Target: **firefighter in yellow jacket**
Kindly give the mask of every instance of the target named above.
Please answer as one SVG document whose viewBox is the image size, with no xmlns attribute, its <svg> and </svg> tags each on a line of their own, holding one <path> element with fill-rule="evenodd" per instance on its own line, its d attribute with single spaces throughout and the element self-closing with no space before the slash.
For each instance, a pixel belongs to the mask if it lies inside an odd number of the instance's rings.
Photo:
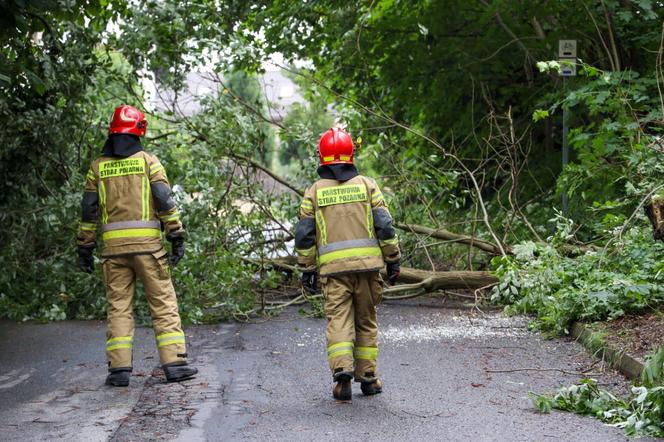
<svg viewBox="0 0 664 442">
<path fill-rule="evenodd" d="M 393 285 L 400 273 L 400 253 L 397 236 L 392 224 L 392 219 L 379 188 L 374 179 L 359 175 L 353 163 L 354 146 L 350 135 L 338 128 L 332 128 L 323 134 L 319 143 L 320 166 L 317 171 L 321 178 L 306 191 L 300 207 L 300 219 L 296 231 L 295 245 L 298 256 L 298 263 L 303 272 L 302 279 L 304 290 L 315 292 L 319 274 L 325 301 L 324 306 L 327 322 L 327 354 L 334 381 L 333 398 L 346 401 L 352 398 L 351 379 L 361 383 L 361 390 L 366 395 L 381 393 L 382 384 L 378 377 L 377 362 L 378 352 L 376 307 L 382 299 L 382 282 L 379 272 L 387 263 L 388 281 Z"/>
<path fill-rule="evenodd" d="M 137 277 L 143 282 L 152 318 L 161 363 L 167 380 L 173 382 L 192 378 L 198 371 L 188 365 L 184 334 L 181 325 L 176 296 L 171 280 L 169 264 L 174 266 L 184 255 L 184 231 L 177 208 L 171 197 L 171 189 L 164 169 L 157 157 L 143 151 L 139 138 L 145 135 L 147 124 L 144 114 L 134 107 L 123 105 L 115 110 L 101 157 L 94 160 L 87 174 L 85 189 L 82 200 L 82 216 L 78 236 L 79 267 L 88 274 L 93 272 L 93 254 L 98 226 L 103 240 L 101 262 L 108 303 L 108 315 L 106 350 L 109 372 L 105 384 L 115 386 L 128 386 L 132 367 L 132 355 L 134 324 L 132 305 Z M 162 226 L 172 246 L 170 257 L 163 247 L 161 236 Z"/>
</svg>

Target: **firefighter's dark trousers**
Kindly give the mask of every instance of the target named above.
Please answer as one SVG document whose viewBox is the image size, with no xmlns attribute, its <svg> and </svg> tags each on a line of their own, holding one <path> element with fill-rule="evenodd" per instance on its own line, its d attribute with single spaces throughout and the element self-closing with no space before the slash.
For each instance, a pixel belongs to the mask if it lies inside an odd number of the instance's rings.
<svg viewBox="0 0 664 442">
<path fill-rule="evenodd" d="M 184 361 L 186 357 L 185 338 L 181 325 L 176 296 L 171 280 L 166 250 L 151 254 L 106 258 L 102 259 L 102 266 L 108 301 L 106 354 L 109 362 L 109 368 L 132 367 L 132 353 L 134 329 L 133 307 L 132 305 L 137 277 L 142 281 L 151 313 L 158 351 L 162 364 Z"/>
<path fill-rule="evenodd" d="M 327 319 L 327 352 L 329 364 L 333 374 L 343 372 L 354 375 L 356 381 L 370 381 L 378 377 L 377 368 L 378 346 L 377 340 L 378 326 L 376 314 L 376 307 L 382 299 L 382 281 L 380 275 L 377 271 L 373 271 L 321 278 L 322 286 L 325 300 L 324 308 Z"/>
</svg>

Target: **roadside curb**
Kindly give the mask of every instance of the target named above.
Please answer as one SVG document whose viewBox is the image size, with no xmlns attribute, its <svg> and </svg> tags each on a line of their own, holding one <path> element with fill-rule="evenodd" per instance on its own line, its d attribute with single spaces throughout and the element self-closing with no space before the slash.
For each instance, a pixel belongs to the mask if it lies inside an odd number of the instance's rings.
<svg viewBox="0 0 664 442">
<path fill-rule="evenodd" d="M 574 322 L 571 329 L 571 335 L 575 340 L 579 342 L 593 355 L 605 361 L 612 367 L 618 370 L 629 379 L 639 379 L 644 368 L 644 363 L 622 351 L 606 344 L 600 333 L 592 331 L 589 327 L 579 322 Z"/>
</svg>

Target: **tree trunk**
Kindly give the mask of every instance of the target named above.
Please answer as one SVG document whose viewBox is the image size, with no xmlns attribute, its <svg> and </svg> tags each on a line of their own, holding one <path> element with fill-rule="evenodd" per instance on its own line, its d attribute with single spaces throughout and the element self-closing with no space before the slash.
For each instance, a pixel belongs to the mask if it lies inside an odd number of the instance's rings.
<svg viewBox="0 0 664 442">
<path fill-rule="evenodd" d="M 498 283 L 499 279 L 489 272 L 477 271 L 461 271 L 433 272 L 410 268 L 406 268 L 402 267 L 400 276 L 398 280 L 399 284 L 386 289 L 386 293 L 393 293 L 405 291 L 420 290 L 427 292 L 439 290 L 472 290 L 489 287 Z"/>
<path fill-rule="evenodd" d="M 399 285 L 390 288 L 387 290 L 399 289 L 396 291 L 401 291 L 423 289 L 426 291 L 430 291 L 450 289 L 463 290 L 473 290 L 490 286 L 499 282 L 499 279 L 491 273 L 482 271 L 461 271 L 433 272 L 412 268 L 402 267 L 400 276 L 398 280 Z M 295 257 L 284 257 L 282 258 L 276 258 L 265 262 L 265 264 L 287 271 L 296 271 L 296 261 Z M 382 271 L 382 275 L 386 279 L 385 271 Z M 249 262 L 256 263 L 254 260 L 246 260 Z"/>
</svg>

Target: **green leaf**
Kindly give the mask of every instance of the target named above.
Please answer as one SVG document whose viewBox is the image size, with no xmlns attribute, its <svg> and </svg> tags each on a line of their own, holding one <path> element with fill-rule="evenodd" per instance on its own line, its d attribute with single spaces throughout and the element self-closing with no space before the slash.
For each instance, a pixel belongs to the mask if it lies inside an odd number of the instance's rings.
<svg viewBox="0 0 664 442">
<path fill-rule="evenodd" d="M 26 70 L 25 73 L 30 81 L 31 85 L 39 95 L 43 95 L 46 91 L 46 85 L 42 79 L 33 72 L 29 70 Z"/>
<path fill-rule="evenodd" d="M 532 117 L 533 122 L 538 122 L 544 119 L 549 117 L 549 110 L 537 109 L 533 112 Z"/>
<path fill-rule="evenodd" d="M 542 395 L 537 394 L 529 391 L 528 396 L 530 398 L 534 405 L 540 413 L 544 413 L 546 414 L 550 413 L 553 407 L 554 401 L 552 398 Z"/>
</svg>

